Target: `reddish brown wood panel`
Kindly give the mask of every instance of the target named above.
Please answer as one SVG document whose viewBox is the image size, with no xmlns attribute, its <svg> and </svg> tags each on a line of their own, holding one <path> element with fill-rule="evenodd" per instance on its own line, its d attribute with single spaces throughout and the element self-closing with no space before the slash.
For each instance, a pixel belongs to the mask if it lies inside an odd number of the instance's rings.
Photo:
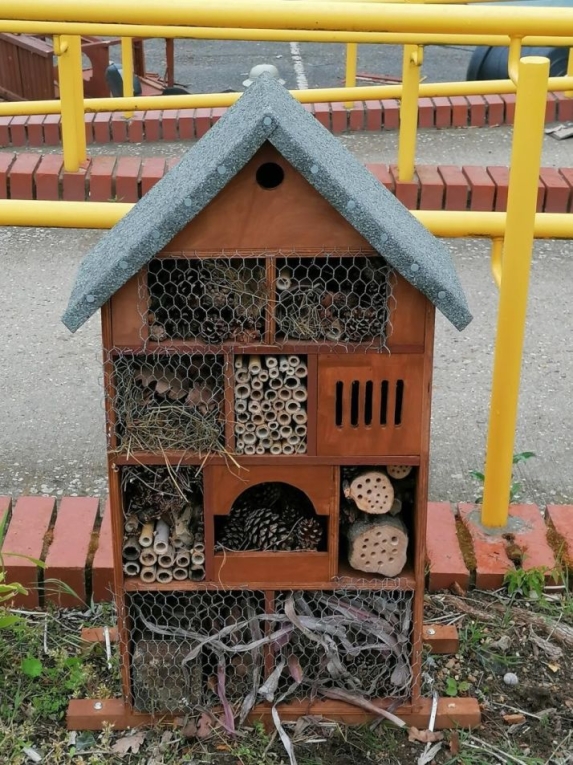
<svg viewBox="0 0 573 765">
<path fill-rule="evenodd" d="M 19 595 L 15 601 L 18 606 L 33 608 L 40 606 L 39 579 L 40 570 L 32 559 L 40 560 L 55 506 L 55 499 L 48 497 L 38 497 L 24 496 L 19 498 L 13 511 L 11 521 L 2 546 L 2 552 L 7 581 L 19 583 L 28 590 L 27 595 Z"/>
<path fill-rule="evenodd" d="M 53 532 L 53 539 L 46 558 L 44 574 L 45 580 L 52 579 L 63 582 L 74 591 L 75 595 L 68 592 L 55 582 L 45 582 L 45 600 L 65 608 L 82 606 L 87 601 L 86 582 L 86 565 L 92 538 L 92 533 L 99 505 L 99 499 L 88 497 L 64 497 L 60 503 Z"/>
<path fill-rule="evenodd" d="M 390 351 L 395 351 L 400 347 L 407 347 L 412 350 L 423 350 L 425 341 L 426 319 L 427 306 L 431 305 L 426 297 L 397 273 L 392 291 L 393 299 L 390 303 L 390 327 L 387 342 Z"/>
<path fill-rule="evenodd" d="M 275 464 L 279 461 L 274 458 L 274 463 L 264 466 L 252 466 L 245 469 L 227 465 L 212 465 L 204 467 L 204 480 L 205 512 L 212 515 L 228 515 L 233 503 L 246 489 L 261 483 L 276 482 L 288 484 L 302 491 L 311 500 L 317 515 L 332 516 L 338 501 L 338 496 L 335 491 L 337 483 L 335 472 L 336 468 L 329 466 L 314 466 L 302 465 L 295 470 L 290 467 Z"/>
<path fill-rule="evenodd" d="M 317 408 L 317 452 L 320 456 L 353 455 L 419 454 L 421 429 L 424 354 L 387 355 L 319 356 L 319 396 Z"/>
<path fill-rule="evenodd" d="M 148 308 L 148 300 L 146 292 L 146 268 L 132 278 L 114 294 L 110 301 L 112 320 L 112 345 L 117 347 L 130 346 L 139 346 L 148 339 L 148 327 L 146 319 Z"/>
<path fill-rule="evenodd" d="M 247 164 L 216 197 L 167 247 L 166 251 L 237 249 L 278 249 L 288 252 L 298 248 L 370 248 L 365 240 L 270 144 L 265 144 Z M 275 188 L 263 188 L 257 181 L 256 172 L 264 163 L 275 163 L 284 171 L 284 180 Z M 262 225 L 261 214 L 269 225 Z"/>
<path fill-rule="evenodd" d="M 288 587 L 301 584 L 316 583 L 318 587 L 323 583 L 327 583 L 330 578 L 329 553 L 325 552 L 227 552 L 214 555 L 214 581 L 221 585 L 244 585 L 251 589 L 259 589 L 271 582 L 278 587 Z"/>
</svg>

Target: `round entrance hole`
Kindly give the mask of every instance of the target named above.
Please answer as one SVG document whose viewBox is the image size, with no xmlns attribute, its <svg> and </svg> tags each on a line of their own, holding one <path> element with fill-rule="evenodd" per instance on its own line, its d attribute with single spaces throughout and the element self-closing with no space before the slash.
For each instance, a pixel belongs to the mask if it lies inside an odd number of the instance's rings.
<svg viewBox="0 0 573 765">
<path fill-rule="evenodd" d="M 276 163 L 272 162 L 268 162 L 261 165 L 256 172 L 256 181 L 261 188 L 268 189 L 273 189 L 278 187 L 283 182 L 285 173 L 282 167 Z"/>
</svg>

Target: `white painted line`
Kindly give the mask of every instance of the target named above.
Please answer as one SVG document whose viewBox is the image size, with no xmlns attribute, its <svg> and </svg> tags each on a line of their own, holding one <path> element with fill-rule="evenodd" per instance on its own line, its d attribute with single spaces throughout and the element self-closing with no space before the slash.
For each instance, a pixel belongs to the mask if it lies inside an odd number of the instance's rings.
<svg viewBox="0 0 573 765">
<path fill-rule="evenodd" d="M 298 89 L 303 90 L 309 88 L 308 81 L 305 73 L 304 66 L 298 42 L 290 42 L 289 45 L 295 73 Z"/>
</svg>

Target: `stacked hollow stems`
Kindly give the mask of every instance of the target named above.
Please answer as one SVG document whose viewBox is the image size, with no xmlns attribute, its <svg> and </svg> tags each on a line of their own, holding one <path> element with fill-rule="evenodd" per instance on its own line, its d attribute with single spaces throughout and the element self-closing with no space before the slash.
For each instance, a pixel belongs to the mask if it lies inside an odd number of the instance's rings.
<svg viewBox="0 0 573 765">
<path fill-rule="evenodd" d="M 144 584 L 166 584 L 174 581 L 202 581 L 205 577 L 205 548 L 203 503 L 201 485 L 197 472 L 192 468 L 131 466 L 123 468 L 122 483 L 124 510 L 123 570 L 127 577 L 138 577 Z"/>
<path fill-rule="evenodd" d="M 308 370 L 306 358 L 298 355 L 240 355 L 235 357 L 234 370 L 235 448 L 236 454 L 255 455 L 283 455 L 304 454 L 307 450 L 307 400 L 308 396 L 307 385 Z"/>
</svg>

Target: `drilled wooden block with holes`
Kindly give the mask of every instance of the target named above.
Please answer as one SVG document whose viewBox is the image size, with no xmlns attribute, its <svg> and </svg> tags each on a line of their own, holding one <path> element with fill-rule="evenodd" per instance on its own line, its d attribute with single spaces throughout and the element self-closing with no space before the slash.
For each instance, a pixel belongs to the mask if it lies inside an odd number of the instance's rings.
<svg viewBox="0 0 573 765">
<path fill-rule="evenodd" d="M 64 318 L 71 328 L 78 328 L 99 306 L 102 310 L 111 518 L 117 594 L 125 696 L 137 711 L 183 711 L 218 703 L 212 689 L 221 667 L 207 643 L 219 631 L 227 652 L 225 688 L 230 703 L 242 703 L 250 685 L 250 661 L 261 665 L 267 679 L 277 667 L 301 661 L 308 684 L 278 691 L 304 702 L 326 664 L 321 640 L 309 640 L 308 631 L 322 619 L 348 630 L 336 651 L 367 697 L 419 702 L 423 604 L 430 403 L 435 304 L 460 329 L 471 319 L 448 253 L 328 132 L 276 83 L 262 78 L 251 85 L 235 107 L 222 115 L 209 139 L 210 152 L 191 152 L 148 191 L 127 219 L 103 238 L 83 266 L 83 279 Z M 391 632 L 395 649 L 390 653 L 363 628 L 364 619 Z M 201 633 L 206 651 L 192 657 L 183 635 Z M 269 628 L 288 623 L 284 636 L 257 648 Z M 190 690 L 185 694 L 179 656 L 188 656 Z M 118 278 L 101 284 L 101 257 Z M 233 647 L 254 643 L 254 654 L 245 659 Z M 259 120 L 246 113 L 263 103 L 266 110 Z M 342 703 L 333 702 L 343 717 L 349 714 Z"/>
</svg>

